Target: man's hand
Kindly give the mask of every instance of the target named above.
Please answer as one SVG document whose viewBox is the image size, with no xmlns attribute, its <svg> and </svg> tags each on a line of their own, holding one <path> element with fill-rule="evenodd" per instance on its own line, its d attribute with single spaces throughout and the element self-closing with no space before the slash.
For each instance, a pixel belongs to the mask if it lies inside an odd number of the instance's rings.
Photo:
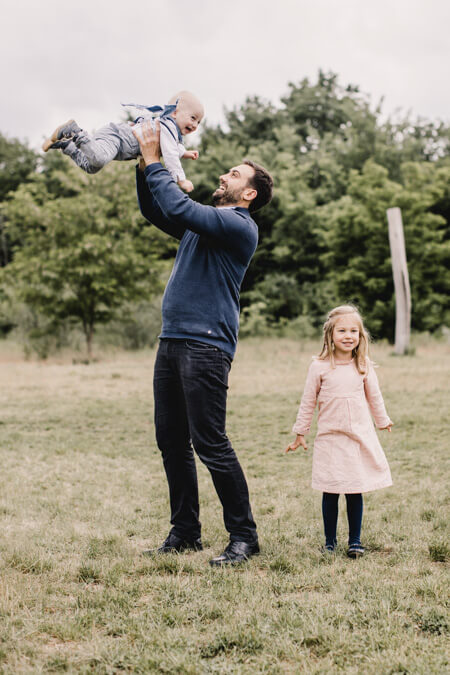
<svg viewBox="0 0 450 675">
<path fill-rule="evenodd" d="M 188 159 L 197 160 L 199 156 L 199 152 L 195 150 L 189 150 L 185 152 L 183 156 L 184 159 Z"/>
<path fill-rule="evenodd" d="M 146 164 L 145 166 L 145 163 L 144 158 L 140 155 L 138 158 L 138 167 L 141 172 L 144 172 Z"/>
<path fill-rule="evenodd" d="M 145 166 L 160 161 L 161 154 L 160 143 L 160 124 L 159 120 L 155 120 L 155 131 L 153 128 L 152 121 L 148 120 L 132 128 L 132 132 L 138 141 L 140 146 L 141 152 Z"/>
<path fill-rule="evenodd" d="M 192 191 L 194 187 L 191 181 L 190 181 L 186 179 L 184 180 L 178 181 L 178 184 L 181 189 L 188 193 Z"/>
<path fill-rule="evenodd" d="M 305 439 L 303 435 L 298 434 L 293 442 L 289 444 L 285 451 L 285 453 L 287 453 L 291 451 L 295 451 L 300 445 L 305 449 L 303 450 L 307 450 L 307 445 L 305 441 Z"/>
</svg>

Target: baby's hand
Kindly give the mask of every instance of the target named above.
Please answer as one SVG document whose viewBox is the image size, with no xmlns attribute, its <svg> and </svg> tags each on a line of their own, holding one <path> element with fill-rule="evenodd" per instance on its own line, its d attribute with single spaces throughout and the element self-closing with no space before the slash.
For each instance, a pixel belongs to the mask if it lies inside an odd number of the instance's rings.
<svg viewBox="0 0 450 675">
<path fill-rule="evenodd" d="M 285 453 L 287 453 L 291 451 L 295 451 L 300 445 L 306 450 L 307 450 L 307 445 L 306 443 L 303 435 L 298 434 L 296 438 L 293 442 L 289 444 L 285 451 Z"/>
<path fill-rule="evenodd" d="M 199 156 L 199 152 L 195 150 L 189 150 L 184 153 L 183 158 L 188 159 L 197 160 Z"/>
<path fill-rule="evenodd" d="M 178 182 L 178 184 L 180 187 L 180 188 L 189 193 L 190 192 L 194 189 L 194 187 L 191 181 L 190 181 L 186 179 Z"/>
<path fill-rule="evenodd" d="M 392 421 L 392 423 L 386 426 L 387 427 L 382 427 L 381 430 L 388 430 L 386 431 L 391 432 L 391 429 L 394 423 Z"/>
</svg>

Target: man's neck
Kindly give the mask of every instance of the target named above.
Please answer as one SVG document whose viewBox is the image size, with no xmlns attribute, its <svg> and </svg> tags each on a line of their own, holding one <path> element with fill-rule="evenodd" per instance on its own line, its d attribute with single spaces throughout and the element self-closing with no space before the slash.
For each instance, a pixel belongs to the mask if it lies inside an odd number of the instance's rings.
<svg viewBox="0 0 450 675">
<path fill-rule="evenodd" d="M 246 203 L 240 202 L 239 203 L 225 204 L 221 204 L 216 206 L 216 208 L 240 208 L 247 209 L 248 211 L 248 206 Z"/>
</svg>

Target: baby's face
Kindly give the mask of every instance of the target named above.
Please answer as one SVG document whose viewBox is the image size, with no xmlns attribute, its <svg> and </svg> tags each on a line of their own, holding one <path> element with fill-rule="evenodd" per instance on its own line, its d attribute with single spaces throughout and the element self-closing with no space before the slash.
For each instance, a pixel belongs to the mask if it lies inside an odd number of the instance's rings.
<svg viewBox="0 0 450 675">
<path fill-rule="evenodd" d="M 200 103 L 180 101 L 173 115 L 181 132 L 182 136 L 194 132 L 197 128 L 203 117 L 204 113 L 203 108 Z"/>
</svg>

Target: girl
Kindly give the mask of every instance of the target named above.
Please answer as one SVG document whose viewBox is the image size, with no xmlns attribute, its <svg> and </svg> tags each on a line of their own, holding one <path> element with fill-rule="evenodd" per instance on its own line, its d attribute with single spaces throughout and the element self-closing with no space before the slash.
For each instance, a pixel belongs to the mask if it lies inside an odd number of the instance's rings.
<svg viewBox="0 0 450 675">
<path fill-rule="evenodd" d="M 331 310 L 323 327 L 323 346 L 319 355 L 310 365 L 304 391 L 293 432 L 297 434 L 296 439 L 287 447 L 286 452 L 293 451 L 300 445 L 306 450 L 305 434 L 309 432 L 315 405 L 319 402 L 318 430 L 314 445 L 312 476 L 312 487 L 323 492 L 322 509 L 325 534 L 325 551 L 333 552 L 337 543 L 336 535 L 339 493 L 345 493 L 349 526 L 348 556 L 355 559 L 365 552 L 360 540 L 363 505 L 362 493 L 390 486 L 392 482 L 389 466 L 380 444 L 370 415 L 369 408 L 379 429 L 386 429 L 390 432 L 393 424 L 386 412 L 374 367 L 368 356 L 368 346 L 369 338 L 357 309 L 350 305 L 343 305 Z"/>
</svg>

